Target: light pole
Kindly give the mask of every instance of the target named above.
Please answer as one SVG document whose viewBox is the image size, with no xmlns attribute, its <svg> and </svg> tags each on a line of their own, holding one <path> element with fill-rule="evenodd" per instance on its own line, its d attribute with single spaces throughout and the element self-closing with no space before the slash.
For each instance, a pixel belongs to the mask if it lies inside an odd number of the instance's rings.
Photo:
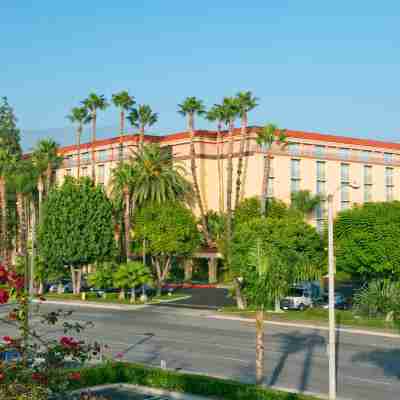
<svg viewBox="0 0 400 400">
<path fill-rule="evenodd" d="M 341 187 L 340 185 L 333 193 L 327 196 L 328 206 L 328 283 L 329 291 L 328 295 L 329 299 L 329 345 L 328 349 L 329 363 L 329 400 L 336 400 L 336 337 L 335 304 L 335 274 L 336 270 L 335 265 L 333 232 L 333 202 L 334 196 Z M 358 189 L 359 185 L 354 182 L 348 186 L 353 189 Z"/>
</svg>

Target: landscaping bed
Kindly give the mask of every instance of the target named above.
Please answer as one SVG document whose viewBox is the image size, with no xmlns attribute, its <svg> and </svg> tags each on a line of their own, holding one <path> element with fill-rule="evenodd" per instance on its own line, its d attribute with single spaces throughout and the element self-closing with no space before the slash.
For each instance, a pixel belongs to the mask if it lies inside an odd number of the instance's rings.
<svg viewBox="0 0 400 400">
<path fill-rule="evenodd" d="M 235 381 L 194 374 L 188 374 L 148 367 L 139 364 L 121 363 L 110 363 L 103 365 L 80 370 L 81 380 L 74 384 L 75 389 L 115 383 L 126 383 L 184 393 L 224 400 L 316 400 L 316 398 L 300 394 L 290 393 L 279 391 L 257 386 L 252 384 L 246 384 Z"/>
</svg>

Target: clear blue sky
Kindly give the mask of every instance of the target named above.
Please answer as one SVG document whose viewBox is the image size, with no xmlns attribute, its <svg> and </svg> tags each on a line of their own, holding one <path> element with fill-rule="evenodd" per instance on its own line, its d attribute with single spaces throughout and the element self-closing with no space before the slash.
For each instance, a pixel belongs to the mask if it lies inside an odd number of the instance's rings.
<svg viewBox="0 0 400 400">
<path fill-rule="evenodd" d="M 399 1 L 345 0 L 328 1 L 314 0 L 251 0 L 247 1 L 221 0 L 186 1 L 180 0 L 71 0 L 65 1 L 43 0 L 15 0 L 0 2 L 0 95 L 7 95 L 17 112 L 25 146 L 29 146 L 39 136 L 46 136 L 52 131 L 61 144 L 73 141 L 72 131 L 57 129 L 69 127 L 64 115 L 92 90 L 109 96 L 116 91 L 127 88 L 140 102 L 149 103 L 159 114 L 159 122 L 152 131 L 158 133 L 182 130 L 186 125 L 176 111 L 176 105 L 187 95 L 199 96 L 209 105 L 240 90 L 252 90 L 260 99 L 260 105 L 250 118 L 250 123 L 259 124 L 271 121 L 288 128 L 392 140 L 400 139 L 400 5 Z M 118 125 L 117 114 L 113 108 L 99 116 L 99 127 L 111 127 Z M 208 127 L 206 122 L 198 122 L 199 127 Z"/>
</svg>

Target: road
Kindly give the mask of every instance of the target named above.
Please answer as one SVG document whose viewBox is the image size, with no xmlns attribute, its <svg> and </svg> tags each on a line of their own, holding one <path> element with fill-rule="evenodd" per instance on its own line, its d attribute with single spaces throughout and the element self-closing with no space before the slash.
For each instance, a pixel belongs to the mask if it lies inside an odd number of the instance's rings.
<svg viewBox="0 0 400 400">
<path fill-rule="evenodd" d="M 168 368 L 176 369 L 238 379 L 247 382 L 254 382 L 254 358 L 255 346 L 254 323 L 214 319 L 212 311 L 150 306 L 136 311 L 117 311 L 83 308 L 74 308 L 73 321 L 93 321 L 94 326 L 84 333 L 92 340 L 96 340 L 109 345 L 114 355 L 122 352 L 124 360 L 143 362 L 159 366 L 161 360 L 165 360 Z M 338 394 L 341 399 L 366 400 L 398 400 L 400 396 L 400 339 L 345 333 L 339 333 L 338 338 Z M 265 384 L 268 385 L 315 393 L 326 393 L 328 388 L 328 367 L 326 351 L 327 332 L 323 330 L 271 325 L 266 324 Z M 9 334 L 9 328 L 0 323 L 0 335 Z M 51 334 L 62 334 L 60 330 Z"/>
</svg>

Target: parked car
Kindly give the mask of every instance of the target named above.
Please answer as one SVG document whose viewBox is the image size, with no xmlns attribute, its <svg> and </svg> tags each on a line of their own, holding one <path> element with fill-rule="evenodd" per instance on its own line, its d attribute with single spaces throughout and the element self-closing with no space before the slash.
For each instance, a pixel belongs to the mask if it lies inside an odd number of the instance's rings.
<svg viewBox="0 0 400 400">
<path fill-rule="evenodd" d="M 302 311 L 314 305 L 315 300 L 318 296 L 320 292 L 320 288 L 313 283 L 309 282 L 305 282 L 294 286 L 289 290 L 289 295 L 282 299 L 280 305 L 283 310 L 297 310 Z"/>
<path fill-rule="evenodd" d="M 336 292 L 335 295 L 335 308 L 345 310 L 350 308 L 350 306 L 343 294 Z M 329 298 L 328 294 L 324 294 L 317 302 L 316 305 L 322 308 L 327 309 L 329 308 Z"/>
<path fill-rule="evenodd" d="M 72 282 L 67 280 L 61 280 L 63 281 L 56 282 L 50 285 L 48 289 L 49 293 L 58 293 L 60 288 L 61 293 L 72 293 L 73 289 Z"/>
</svg>

